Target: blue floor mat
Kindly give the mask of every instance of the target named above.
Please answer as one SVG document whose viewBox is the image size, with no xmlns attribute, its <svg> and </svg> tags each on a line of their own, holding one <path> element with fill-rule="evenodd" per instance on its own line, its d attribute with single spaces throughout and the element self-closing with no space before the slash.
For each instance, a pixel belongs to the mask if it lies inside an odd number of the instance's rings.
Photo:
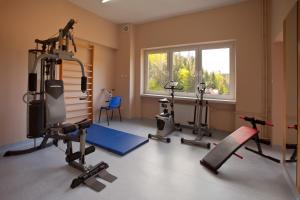
<svg viewBox="0 0 300 200">
<path fill-rule="evenodd" d="M 119 155 L 124 155 L 135 149 L 148 142 L 148 138 L 146 138 L 138 136 L 128 133 L 112 129 L 98 125 L 94 124 L 89 128 L 87 129 L 88 133 L 87 136 L 86 141 L 91 144 L 108 150 Z"/>
</svg>

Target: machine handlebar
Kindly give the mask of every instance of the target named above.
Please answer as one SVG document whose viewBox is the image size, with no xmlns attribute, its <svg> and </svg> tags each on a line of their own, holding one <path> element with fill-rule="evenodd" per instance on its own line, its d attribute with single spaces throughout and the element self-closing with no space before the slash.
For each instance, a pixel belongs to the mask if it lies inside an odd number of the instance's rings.
<svg viewBox="0 0 300 200">
<path fill-rule="evenodd" d="M 200 91 L 205 91 L 206 89 L 206 84 L 204 82 L 200 82 L 202 83 L 198 84 L 197 88 L 199 92 Z"/>
<path fill-rule="evenodd" d="M 199 83 L 197 86 L 198 94 L 196 93 L 197 98 L 199 98 L 199 94 L 200 96 L 200 98 L 203 99 L 203 95 L 205 94 L 206 86 L 207 85 L 203 82 Z"/>
<path fill-rule="evenodd" d="M 81 91 L 84 93 L 87 89 L 87 77 L 86 76 L 82 76 L 81 79 Z"/>
<path fill-rule="evenodd" d="M 253 117 L 243 116 L 239 116 L 239 118 L 244 119 L 246 121 L 250 122 L 252 124 L 256 124 L 254 125 L 258 124 L 261 125 L 265 125 L 273 127 L 275 125 L 271 122 L 257 119 Z"/>
<path fill-rule="evenodd" d="M 60 38 L 59 37 L 59 36 L 51 38 L 44 40 L 42 40 L 36 39 L 35 42 L 43 45 L 47 45 L 52 44 L 58 42 Z M 75 20 L 73 19 L 71 19 L 66 25 L 62 30 L 61 28 L 62 37 L 65 37 L 68 33 L 71 30 L 69 29 L 73 29 L 73 25 L 75 24 Z"/>
<path fill-rule="evenodd" d="M 177 86 L 179 85 L 178 82 L 172 81 L 169 82 L 164 85 L 164 89 L 179 90 L 183 90 L 183 87 L 181 86 Z"/>
<path fill-rule="evenodd" d="M 73 25 L 75 24 L 75 20 L 74 19 L 70 19 L 68 23 L 66 25 L 62 30 L 62 35 L 63 37 L 66 36 L 67 33 L 72 29 L 73 29 Z"/>
</svg>

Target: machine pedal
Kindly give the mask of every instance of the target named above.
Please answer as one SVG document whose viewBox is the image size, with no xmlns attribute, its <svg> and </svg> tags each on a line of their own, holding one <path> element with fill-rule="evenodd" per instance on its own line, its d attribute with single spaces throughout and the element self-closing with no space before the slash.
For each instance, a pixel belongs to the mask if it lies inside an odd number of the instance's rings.
<svg viewBox="0 0 300 200">
<path fill-rule="evenodd" d="M 106 185 L 102 183 L 97 180 L 96 179 L 95 177 L 91 177 L 84 181 L 85 185 L 86 185 L 92 189 L 98 192 L 102 191 L 106 186 Z"/>
<path fill-rule="evenodd" d="M 108 170 L 101 170 L 103 171 L 99 172 L 97 176 L 102 179 L 106 181 L 111 183 L 115 181 L 117 178 L 117 177 L 113 175 L 108 172 L 106 171 Z"/>
<path fill-rule="evenodd" d="M 73 189 L 83 183 L 95 190 L 97 191 L 101 191 L 105 186 L 105 185 L 95 179 L 97 178 L 95 177 L 99 176 L 100 173 L 105 170 L 109 167 L 107 163 L 101 162 L 83 173 L 81 175 L 74 179 L 73 180 L 70 187 Z M 113 178 L 108 175 L 107 174 L 107 179 L 111 178 L 112 181 L 116 179 L 116 177 Z"/>
</svg>

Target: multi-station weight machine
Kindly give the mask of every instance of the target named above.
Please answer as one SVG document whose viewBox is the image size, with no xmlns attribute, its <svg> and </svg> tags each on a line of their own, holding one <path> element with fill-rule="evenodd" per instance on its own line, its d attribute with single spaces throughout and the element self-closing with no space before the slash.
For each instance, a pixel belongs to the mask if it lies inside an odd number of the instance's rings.
<svg viewBox="0 0 300 200">
<path fill-rule="evenodd" d="M 63 60 L 71 61 L 76 63 L 80 66 L 82 74 L 81 81 L 81 89 L 82 93 L 86 94 L 87 88 L 87 77 L 86 77 L 83 63 L 78 59 L 74 57 L 74 53 L 68 48 L 71 42 L 76 53 L 76 47 L 72 33 L 73 26 L 75 22 L 72 18 L 64 28 L 59 30 L 58 36 L 44 40 L 35 39 L 36 49 L 29 49 L 28 64 L 28 90 L 23 97 L 23 101 L 27 104 L 27 138 L 34 139 L 34 147 L 25 150 L 11 151 L 6 152 L 3 156 L 11 156 L 29 153 L 54 145 L 58 146 L 58 141 L 61 140 L 65 143 L 67 147 L 65 152 L 66 156 L 66 160 L 69 165 L 78 169 L 83 172 L 80 176 L 72 181 L 71 188 L 74 188 L 82 183 L 99 192 L 106 186 L 95 178 L 99 177 L 111 183 L 117 178 L 105 170 L 109 167 L 104 161 L 94 166 L 87 166 L 85 162 L 85 156 L 95 151 L 95 146 L 86 147 L 86 141 L 87 128 L 91 125 L 90 121 L 86 119 L 73 124 L 69 123 L 65 123 L 66 119 L 66 112 L 64 98 L 64 85 L 63 80 L 57 80 L 58 74 L 57 66 L 61 65 Z M 72 142 L 79 142 L 79 151 L 73 152 Z M 42 137 L 42 141 L 37 147 L 35 140 Z M 85 95 L 79 99 L 84 100 L 87 95 Z M 48 142 L 49 138 L 53 141 Z"/>
</svg>

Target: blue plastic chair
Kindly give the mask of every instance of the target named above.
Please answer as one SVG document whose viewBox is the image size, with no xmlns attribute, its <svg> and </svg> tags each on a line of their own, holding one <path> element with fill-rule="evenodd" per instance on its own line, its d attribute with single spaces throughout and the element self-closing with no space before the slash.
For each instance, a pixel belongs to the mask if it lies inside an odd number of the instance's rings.
<svg viewBox="0 0 300 200">
<path fill-rule="evenodd" d="M 122 101 L 122 97 L 120 96 L 113 96 L 110 100 L 108 106 L 102 106 L 100 109 L 99 120 L 99 124 L 100 122 L 102 110 L 105 110 L 106 111 L 106 115 L 108 126 L 109 124 L 109 122 L 108 111 L 111 110 L 111 121 L 113 118 L 113 111 L 116 109 L 118 109 L 119 113 L 119 117 L 121 122 L 122 120 L 120 109 Z"/>
</svg>

